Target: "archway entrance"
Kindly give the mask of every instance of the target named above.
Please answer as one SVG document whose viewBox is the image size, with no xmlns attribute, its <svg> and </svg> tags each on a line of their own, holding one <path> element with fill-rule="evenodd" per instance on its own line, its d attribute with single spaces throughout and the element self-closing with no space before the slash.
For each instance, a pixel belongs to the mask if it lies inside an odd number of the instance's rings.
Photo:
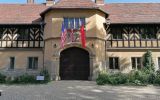
<svg viewBox="0 0 160 100">
<path fill-rule="evenodd" d="M 88 80 L 90 73 L 90 69 L 89 54 L 87 51 L 80 48 L 74 47 L 67 49 L 61 52 L 60 57 L 60 74 L 61 80 Z"/>
</svg>

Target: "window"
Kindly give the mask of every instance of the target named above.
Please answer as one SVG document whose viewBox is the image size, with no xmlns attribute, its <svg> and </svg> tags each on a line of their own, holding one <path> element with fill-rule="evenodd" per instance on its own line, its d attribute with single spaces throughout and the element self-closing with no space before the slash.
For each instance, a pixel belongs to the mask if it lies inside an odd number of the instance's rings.
<svg viewBox="0 0 160 100">
<path fill-rule="evenodd" d="M 156 33 L 154 29 L 154 27 L 142 27 L 140 30 L 142 39 L 156 39 Z"/>
<path fill-rule="evenodd" d="M 38 57 L 29 57 L 28 60 L 28 69 L 38 69 Z"/>
<path fill-rule="evenodd" d="M 109 68 L 112 69 L 119 69 L 119 58 L 117 57 L 110 57 L 109 60 Z"/>
<path fill-rule="evenodd" d="M 2 39 L 3 33 L 3 28 L 0 27 L 0 39 Z"/>
<path fill-rule="evenodd" d="M 111 32 L 113 37 L 113 39 L 122 39 L 122 32 L 121 28 L 116 27 L 112 27 L 114 28 L 111 28 Z"/>
<path fill-rule="evenodd" d="M 10 65 L 9 69 L 14 69 L 15 63 L 15 57 L 10 57 Z"/>
<path fill-rule="evenodd" d="M 82 24 L 85 25 L 85 18 L 64 18 L 64 24 L 66 29 L 80 29 L 80 27 Z"/>
<path fill-rule="evenodd" d="M 132 65 L 132 69 L 136 69 L 137 70 L 143 68 L 141 67 L 142 65 L 141 58 L 139 57 L 132 57 L 131 59 Z"/>
<path fill-rule="evenodd" d="M 160 69 L 160 56 L 158 59 L 158 65 Z"/>
<path fill-rule="evenodd" d="M 29 30 L 24 28 L 20 28 L 22 29 L 19 29 L 19 35 L 18 40 L 28 40 L 29 36 L 28 37 L 29 31 Z"/>
</svg>

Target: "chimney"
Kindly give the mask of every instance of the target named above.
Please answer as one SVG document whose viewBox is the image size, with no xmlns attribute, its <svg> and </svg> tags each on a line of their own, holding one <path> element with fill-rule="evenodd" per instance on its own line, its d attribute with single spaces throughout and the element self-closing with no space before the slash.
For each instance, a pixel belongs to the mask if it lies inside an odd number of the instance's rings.
<svg viewBox="0 0 160 100">
<path fill-rule="evenodd" d="M 55 0 L 46 0 L 46 6 L 53 6 L 55 4 Z"/>
<path fill-rule="evenodd" d="M 27 0 L 27 4 L 34 4 L 34 0 Z"/>
<path fill-rule="evenodd" d="M 95 0 L 95 3 L 98 5 L 104 5 L 105 4 L 104 0 Z"/>
</svg>

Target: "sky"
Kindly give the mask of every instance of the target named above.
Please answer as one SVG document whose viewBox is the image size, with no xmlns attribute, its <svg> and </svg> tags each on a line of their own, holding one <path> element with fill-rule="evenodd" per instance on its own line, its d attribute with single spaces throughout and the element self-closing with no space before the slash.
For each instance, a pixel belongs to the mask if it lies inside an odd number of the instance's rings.
<svg viewBox="0 0 160 100">
<path fill-rule="evenodd" d="M 159 2 L 160 4 L 160 0 L 105 0 L 106 3 L 130 3 L 137 2 L 135 3 L 140 2 L 151 3 L 155 3 Z M 0 3 L 26 3 L 27 0 L 0 0 Z M 37 4 L 38 3 L 42 3 L 46 1 L 44 0 L 35 0 Z"/>
</svg>

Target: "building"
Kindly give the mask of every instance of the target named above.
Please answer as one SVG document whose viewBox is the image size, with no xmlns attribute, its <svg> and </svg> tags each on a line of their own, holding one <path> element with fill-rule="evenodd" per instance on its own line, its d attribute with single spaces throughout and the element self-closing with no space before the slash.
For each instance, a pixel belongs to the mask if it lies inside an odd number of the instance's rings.
<svg viewBox="0 0 160 100">
<path fill-rule="evenodd" d="M 89 0 L 59 0 L 57 3 L 51 0 L 47 0 L 45 4 L 35 4 L 33 0 L 27 0 L 27 4 L 0 4 L 0 66 L 0 72 L 9 76 L 16 76 L 21 75 L 25 73 L 34 74 L 38 74 L 42 68 L 47 68 L 53 80 L 59 80 L 95 80 L 99 72 L 103 70 L 112 71 L 117 71 L 128 72 L 134 69 L 141 69 L 142 58 L 143 54 L 148 50 L 151 50 L 153 54 L 153 59 L 157 70 L 160 66 L 160 4 L 156 3 L 131 3 L 105 4 L 103 0 L 97 0 L 93 1 Z M 86 37 L 86 48 L 83 48 L 80 41 L 80 23 L 85 25 Z M 67 30 L 67 36 L 64 48 L 61 48 L 61 28 L 63 22 Z M 71 39 L 70 33 L 73 32 L 73 39 L 71 43 L 70 39 Z"/>
</svg>

